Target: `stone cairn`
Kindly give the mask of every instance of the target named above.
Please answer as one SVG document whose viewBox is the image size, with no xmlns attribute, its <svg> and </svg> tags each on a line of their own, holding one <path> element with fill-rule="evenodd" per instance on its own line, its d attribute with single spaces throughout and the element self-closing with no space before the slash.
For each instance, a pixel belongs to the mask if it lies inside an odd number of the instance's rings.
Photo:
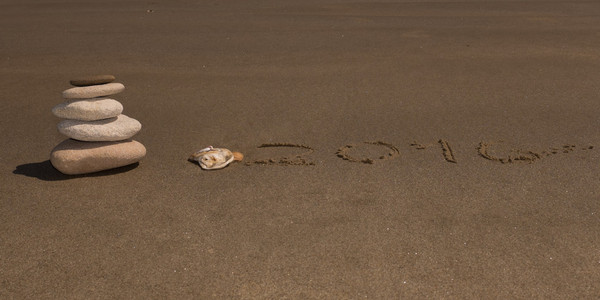
<svg viewBox="0 0 600 300">
<path fill-rule="evenodd" d="M 70 138 L 58 144 L 52 151 L 50 160 L 53 166 L 62 173 L 70 175 L 83 174 L 106 170 L 124 166 L 139 162 L 146 155 L 146 149 L 142 144 L 130 139 L 141 130 L 141 124 L 136 120 L 122 114 L 123 108 L 122 103 L 107 97 L 121 92 L 126 88 L 120 83 L 114 83 L 115 77 L 111 75 L 98 75 L 71 80 L 70 82 L 74 87 L 63 91 L 62 95 L 67 101 L 55 106 L 52 111 L 55 116 L 65 119 L 58 124 L 58 131 Z"/>
</svg>

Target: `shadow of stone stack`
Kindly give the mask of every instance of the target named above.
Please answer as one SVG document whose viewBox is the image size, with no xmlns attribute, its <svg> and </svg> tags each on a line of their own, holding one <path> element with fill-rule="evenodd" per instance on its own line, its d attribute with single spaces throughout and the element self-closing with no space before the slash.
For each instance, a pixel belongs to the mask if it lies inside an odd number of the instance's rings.
<svg viewBox="0 0 600 300">
<path fill-rule="evenodd" d="M 55 116 L 65 119 L 58 124 L 58 132 L 70 138 L 58 144 L 52 151 L 50 160 L 53 166 L 62 173 L 70 175 L 83 174 L 106 170 L 124 166 L 139 162 L 146 155 L 146 149 L 142 144 L 130 139 L 142 129 L 139 121 L 122 114 L 123 108 L 122 103 L 107 97 L 121 92 L 125 89 L 124 84 L 112 82 L 116 79 L 111 75 L 98 75 L 71 80 L 70 82 L 74 87 L 63 91 L 62 95 L 67 101 L 55 106 L 52 111 Z"/>
</svg>

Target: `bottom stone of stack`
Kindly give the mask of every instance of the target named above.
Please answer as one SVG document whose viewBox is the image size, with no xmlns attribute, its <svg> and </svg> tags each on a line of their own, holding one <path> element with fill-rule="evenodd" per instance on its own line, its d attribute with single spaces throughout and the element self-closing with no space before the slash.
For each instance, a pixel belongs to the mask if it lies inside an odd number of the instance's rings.
<svg viewBox="0 0 600 300">
<path fill-rule="evenodd" d="M 50 160 L 53 166 L 62 173 L 69 175 L 73 175 L 91 173 L 111 169 L 128 165 L 138 162 L 146 155 L 146 148 L 139 142 L 132 140 L 128 140 L 112 142 L 84 142 L 71 139 L 67 139 L 56 146 L 52 151 Z"/>
</svg>

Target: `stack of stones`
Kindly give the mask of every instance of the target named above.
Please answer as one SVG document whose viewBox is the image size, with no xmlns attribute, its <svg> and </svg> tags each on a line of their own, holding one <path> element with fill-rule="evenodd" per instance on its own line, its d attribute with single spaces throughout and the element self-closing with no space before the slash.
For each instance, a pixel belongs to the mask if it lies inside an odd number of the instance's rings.
<svg viewBox="0 0 600 300">
<path fill-rule="evenodd" d="M 107 97 L 121 92 L 126 88 L 120 83 L 114 83 L 115 77 L 111 75 L 98 75 L 71 80 L 70 82 L 74 87 L 63 91 L 62 95 L 67 101 L 55 106 L 52 111 L 55 116 L 65 119 L 58 124 L 58 131 L 70 138 L 57 145 L 52 151 L 50 160 L 53 166 L 61 172 L 70 175 L 91 173 L 124 166 L 139 162 L 146 155 L 146 149 L 142 144 L 130 139 L 141 130 L 141 123 L 134 119 L 122 114 L 123 108 L 122 103 Z"/>
</svg>

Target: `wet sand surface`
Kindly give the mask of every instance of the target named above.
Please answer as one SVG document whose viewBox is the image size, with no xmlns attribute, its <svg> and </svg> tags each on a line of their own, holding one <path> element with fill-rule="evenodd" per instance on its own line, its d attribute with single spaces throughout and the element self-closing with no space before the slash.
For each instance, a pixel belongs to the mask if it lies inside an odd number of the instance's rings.
<svg viewBox="0 0 600 300">
<path fill-rule="evenodd" d="M 0 3 L 0 131 L 4 141 L 0 151 L 0 298 L 186 298 L 250 299 L 585 298 L 600 298 L 600 52 L 600 3 L 589 1 L 440 1 L 436 2 L 240 1 L 77 1 L 12 1 Z M 62 176 L 48 161 L 51 149 L 66 138 L 58 134 L 51 110 L 75 76 L 112 73 L 127 89 L 114 97 L 124 105 L 124 113 L 142 122 L 142 131 L 134 138 L 146 146 L 148 154 L 138 165 L 82 176 Z M 210 145 L 243 152 L 245 159 L 222 170 L 206 171 L 186 160 L 190 153 Z"/>
</svg>

